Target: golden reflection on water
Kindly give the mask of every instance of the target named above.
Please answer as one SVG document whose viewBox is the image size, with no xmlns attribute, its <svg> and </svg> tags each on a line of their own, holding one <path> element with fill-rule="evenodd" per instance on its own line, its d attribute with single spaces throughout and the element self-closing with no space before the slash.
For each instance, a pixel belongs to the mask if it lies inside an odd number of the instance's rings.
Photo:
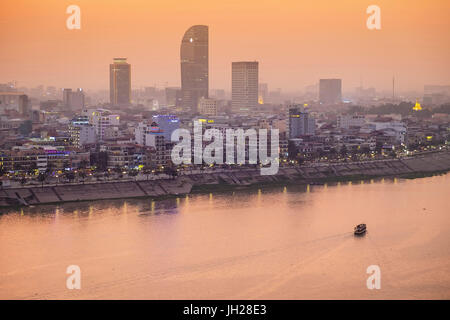
<svg viewBox="0 0 450 320">
<path fill-rule="evenodd" d="M 448 191 L 450 187 L 450 175 L 413 180 L 373 179 L 368 183 L 327 183 L 322 186 L 310 185 L 274 187 L 201 194 L 157 200 L 137 199 L 69 203 L 58 206 L 36 206 L 0 214 L 0 255 L 8 258 L 0 259 L 0 298 L 15 299 L 29 298 L 148 299 L 300 299 L 304 298 L 321 299 L 369 299 L 450 298 L 450 221 L 448 215 Z M 83 277 L 82 291 L 77 292 L 65 289 L 66 269 L 71 264 L 80 265 Z M 382 273 L 382 290 L 366 289 L 366 268 L 373 264 L 379 265 Z M 352 231 L 357 223 L 367 223 L 368 233 L 364 238 L 354 238 Z"/>
</svg>

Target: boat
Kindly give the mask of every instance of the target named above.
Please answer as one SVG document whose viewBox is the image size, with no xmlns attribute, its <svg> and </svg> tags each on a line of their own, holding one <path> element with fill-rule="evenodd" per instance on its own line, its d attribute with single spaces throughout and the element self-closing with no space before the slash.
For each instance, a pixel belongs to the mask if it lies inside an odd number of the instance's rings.
<svg viewBox="0 0 450 320">
<path fill-rule="evenodd" d="M 366 224 L 361 224 L 357 225 L 354 229 L 354 235 L 358 236 L 363 235 L 365 234 L 367 230 L 366 229 Z"/>
</svg>

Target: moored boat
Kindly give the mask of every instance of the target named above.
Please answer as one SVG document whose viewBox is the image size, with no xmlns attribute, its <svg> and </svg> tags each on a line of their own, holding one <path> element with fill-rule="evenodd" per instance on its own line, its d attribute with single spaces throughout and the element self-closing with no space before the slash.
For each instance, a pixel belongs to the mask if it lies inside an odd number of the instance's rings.
<svg viewBox="0 0 450 320">
<path fill-rule="evenodd" d="M 354 235 L 361 236 L 359 235 L 363 235 L 365 234 L 367 230 L 366 228 L 366 224 L 361 224 L 357 225 L 354 229 Z"/>
</svg>

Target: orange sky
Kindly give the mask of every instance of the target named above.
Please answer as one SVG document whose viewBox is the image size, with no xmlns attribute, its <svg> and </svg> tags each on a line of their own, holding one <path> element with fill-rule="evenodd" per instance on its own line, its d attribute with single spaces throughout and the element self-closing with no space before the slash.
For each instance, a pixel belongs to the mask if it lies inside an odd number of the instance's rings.
<svg viewBox="0 0 450 320">
<path fill-rule="evenodd" d="M 260 81 L 269 83 L 269 89 L 302 90 L 322 77 L 341 77 L 345 91 L 359 85 L 361 76 L 365 87 L 374 86 L 380 89 L 390 88 L 393 74 L 395 73 L 399 90 L 422 89 L 424 84 L 450 84 L 450 0 L 220 0 L 16 0 L 0 2 L 0 82 L 16 80 L 22 85 L 30 86 L 40 84 L 62 87 L 82 87 L 86 89 L 109 89 L 108 66 L 113 57 L 126 56 L 132 65 L 132 84 L 135 88 L 154 85 L 179 85 L 179 45 L 185 30 L 195 24 L 205 24 L 210 26 L 210 88 L 230 89 L 231 77 L 231 62 L 238 60 L 258 60 L 260 64 Z M 366 8 L 372 4 L 380 5 L 382 30 L 372 32 L 366 28 Z M 81 7 L 81 30 L 66 30 L 66 7 L 74 3 Z"/>
</svg>

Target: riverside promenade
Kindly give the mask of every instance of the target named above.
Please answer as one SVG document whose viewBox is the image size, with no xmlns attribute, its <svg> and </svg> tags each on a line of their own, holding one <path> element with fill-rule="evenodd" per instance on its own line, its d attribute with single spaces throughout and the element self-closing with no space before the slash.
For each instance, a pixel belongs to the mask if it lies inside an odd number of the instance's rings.
<svg viewBox="0 0 450 320">
<path fill-rule="evenodd" d="M 373 161 L 321 164 L 293 167 L 281 167 L 276 175 L 260 176 L 260 169 L 243 168 L 228 170 L 223 169 L 206 172 L 185 173 L 175 178 L 169 178 L 165 176 L 150 180 L 119 180 L 103 182 L 81 183 L 35 186 L 26 186 L 19 188 L 4 188 L 0 190 L 0 207 L 24 206 L 79 201 L 88 201 L 105 199 L 136 198 L 140 197 L 159 198 L 167 196 L 183 195 L 195 192 L 205 192 L 209 191 L 275 184 L 305 184 L 318 182 L 356 180 L 383 177 L 417 177 L 450 171 L 450 151 L 441 151 L 399 159 L 377 160 Z"/>
</svg>

